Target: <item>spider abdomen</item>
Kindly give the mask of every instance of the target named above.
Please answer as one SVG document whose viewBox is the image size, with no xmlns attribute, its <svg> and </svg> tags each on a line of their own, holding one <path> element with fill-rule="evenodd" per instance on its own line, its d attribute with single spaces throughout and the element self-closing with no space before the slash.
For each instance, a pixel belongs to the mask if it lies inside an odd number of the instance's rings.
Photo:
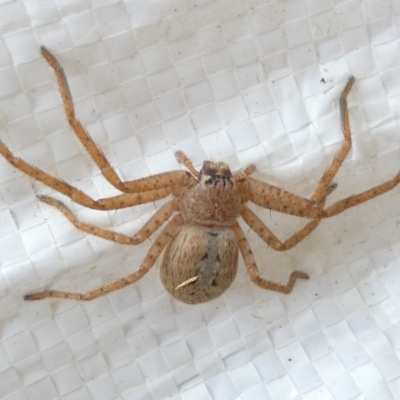
<svg viewBox="0 0 400 400">
<path fill-rule="evenodd" d="M 238 250 L 236 237 L 231 229 L 223 227 L 206 227 L 194 224 L 187 224 L 180 229 L 176 236 L 169 244 L 165 251 L 160 271 L 161 281 L 170 294 L 182 302 L 193 304 L 209 301 L 219 296 L 229 288 L 235 278 L 238 262 Z"/>
</svg>

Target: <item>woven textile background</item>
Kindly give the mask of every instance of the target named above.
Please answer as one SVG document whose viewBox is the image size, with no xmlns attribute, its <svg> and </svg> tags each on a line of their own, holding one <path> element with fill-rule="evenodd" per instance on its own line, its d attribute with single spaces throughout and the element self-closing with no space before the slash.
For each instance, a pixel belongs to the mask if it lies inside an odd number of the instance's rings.
<svg viewBox="0 0 400 400">
<path fill-rule="evenodd" d="M 326 204 L 365 190 L 393 178 L 400 169 L 400 2 L 396 0 L 46 0 L 0 0 L 0 139 L 19 157 L 97 198 L 119 194 L 105 180 L 68 125 L 53 72 L 40 55 L 40 44 L 55 54 L 65 70 L 79 118 L 123 179 L 130 180 L 161 172 L 182 168 L 173 157 L 176 150 L 183 150 L 199 169 L 205 159 L 227 162 L 235 172 L 254 162 L 258 170 L 254 177 L 308 198 L 342 143 L 338 98 L 350 74 L 357 78 L 349 97 L 353 147 L 334 181 L 339 185 Z M 400 188 L 321 223 L 316 231 L 290 251 L 276 252 L 266 245 L 241 221 L 263 277 L 284 284 L 293 270 L 308 272 L 311 280 L 298 282 L 290 296 L 263 290 L 251 283 L 241 258 L 234 285 L 219 299 L 200 305 L 186 305 L 171 298 L 161 285 L 157 265 L 137 284 L 87 303 L 53 299 L 29 303 L 22 301 L 25 294 L 46 289 L 85 292 L 137 271 L 155 236 L 139 246 L 124 246 L 80 232 L 57 210 L 39 201 L 36 195 L 47 194 L 64 202 L 82 221 L 133 235 L 165 201 L 109 212 L 94 211 L 80 206 L 64 196 L 22 174 L 0 157 L 0 398 L 6 400 L 80 399 L 85 400 L 141 399 L 352 400 L 400 399 Z M 251 206 L 282 241 L 306 224 L 305 220 Z"/>
</svg>

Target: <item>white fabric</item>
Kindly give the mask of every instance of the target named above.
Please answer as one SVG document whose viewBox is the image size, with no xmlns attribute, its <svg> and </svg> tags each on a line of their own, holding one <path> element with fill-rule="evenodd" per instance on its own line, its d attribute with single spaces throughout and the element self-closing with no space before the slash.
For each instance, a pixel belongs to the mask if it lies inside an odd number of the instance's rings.
<svg viewBox="0 0 400 400">
<path fill-rule="evenodd" d="M 96 198 L 118 194 L 104 179 L 67 124 L 53 72 L 40 55 L 39 44 L 53 52 L 65 69 L 79 118 L 121 176 L 129 180 L 180 168 L 173 155 L 177 149 L 184 151 L 199 169 L 204 159 L 226 161 L 235 172 L 253 162 L 259 170 L 256 177 L 307 198 L 342 143 L 338 99 L 350 74 L 357 78 L 349 98 L 353 148 L 334 181 L 339 185 L 328 203 L 362 191 L 390 179 L 400 170 L 400 3 L 396 0 L 333 1 L 329 0 L 161 0 L 91 1 L 75 0 L 0 0 L 0 139 L 18 156 L 51 174 L 61 178 Z M 155 237 L 138 247 L 123 246 L 78 232 L 58 211 L 38 201 L 36 194 L 48 194 L 66 203 L 81 220 L 133 235 L 164 202 L 158 202 L 114 212 L 91 211 L 22 174 L 0 157 L 0 397 L 7 400 L 26 399 L 142 399 L 345 400 L 400 399 L 400 239 L 399 188 L 322 223 L 314 233 L 289 252 L 274 252 L 242 223 L 263 277 L 284 283 L 295 268 L 309 273 L 310 281 L 300 281 L 289 296 L 260 289 L 251 282 L 241 261 L 235 283 L 221 298 L 203 305 L 186 305 L 173 300 L 162 287 L 156 266 L 137 284 L 85 304 L 55 299 L 26 303 L 22 296 L 45 288 L 85 292 L 136 271 Z M 305 224 L 305 220 L 252 207 L 280 239 L 287 238 Z"/>
</svg>

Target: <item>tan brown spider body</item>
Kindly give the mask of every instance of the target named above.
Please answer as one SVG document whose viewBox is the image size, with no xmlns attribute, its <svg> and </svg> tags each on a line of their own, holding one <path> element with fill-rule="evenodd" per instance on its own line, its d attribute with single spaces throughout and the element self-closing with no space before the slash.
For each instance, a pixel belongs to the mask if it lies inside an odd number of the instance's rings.
<svg viewBox="0 0 400 400">
<path fill-rule="evenodd" d="M 200 172 L 195 169 L 189 159 L 181 152 L 176 152 L 176 158 L 190 171 L 173 171 L 127 182 L 123 182 L 76 117 L 72 100 L 64 73 L 56 58 L 43 47 L 42 54 L 55 72 L 69 124 L 108 182 L 121 191 L 122 195 L 96 200 L 62 180 L 58 179 L 14 156 L 4 144 L 0 141 L 0 152 L 10 164 L 35 179 L 72 199 L 76 203 L 96 210 L 115 210 L 155 201 L 167 197 L 171 197 L 134 236 L 114 232 L 79 221 L 63 203 L 48 196 L 38 196 L 40 200 L 60 210 L 73 225 L 83 231 L 120 244 L 136 245 L 142 243 L 166 223 L 164 228 L 152 244 L 139 269 L 131 275 L 84 294 L 49 290 L 24 296 L 26 300 L 37 300 L 52 297 L 79 300 L 91 300 L 134 283 L 146 274 L 164 250 L 164 255 L 160 271 L 163 284 L 170 293 L 178 299 L 187 303 L 199 303 L 213 299 L 222 294 L 231 284 L 235 276 L 240 251 L 251 280 L 260 287 L 282 293 L 290 293 L 297 279 L 309 279 L 305 272 L 293 271 L 287 284 L 274 283 L 261 277 L 253 255 L 244 233 L 237 220 L 240 216 L 266 244 L 278 251 L 290 249 L 310 234 L 319 224 L 323 218 L 331 217 L 388 191 L 400 183 L 400 172 L 393 178 L 366 191 L 338 201 L 325 209 L 325 200 L 336 186 L 332 181 L 351 148 L 351 137 L 347 102 L 347 98 L 355 79 L 350 77 L 340 99 L 340 108 L 344 141 L 340 149 L 318 183 L 310 199 L 304 198 L 250 177 L 256 167 L 250 166 L 236 174 L 232 174 L 227 164 L 205 161 Z M 310 220 L 305 226 L 285 241 L 281 242 L 245 203 L 251 202 L 265 208 L 305 218 Z"/>
<path fill-rule="evenodd" d="M 238 218 L 243 201 L 227 164 L 205 161 L 199 176 L 199 183 L 194 186 L 185 194 L 181 200 L 180 212 L 185 223 L 167 247 L 164 254 L 160 272 L 162 282 L 166 289 L 176 298 L 186 303 L 199 303 L 211 300 L 221 295 L 232 283 L 236 275 L 238 260 L 238 249 L 236 237 L 230 228 Z"/>
</svg>

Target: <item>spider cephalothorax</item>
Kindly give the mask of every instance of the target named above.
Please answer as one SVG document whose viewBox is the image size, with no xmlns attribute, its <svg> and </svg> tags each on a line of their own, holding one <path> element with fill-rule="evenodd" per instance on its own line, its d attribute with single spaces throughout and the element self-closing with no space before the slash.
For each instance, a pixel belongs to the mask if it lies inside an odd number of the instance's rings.
<svg viewBox="0 0 400 400">
<path fill-rule="evenodd" d="M 176 152 L 176 157 L 190 172 L 174 171 L 126 182 L 122 181 L 76 117 L 68 85 L 61 66 L 50 52 L 42 48 L 42 54 L 55 72 L 69 124 L 107 180 L 124 194 L 108 198 L 96 200 L 63 181 L 58 179 L 14 156 L 4 144 L 0 142 L 0 152 L 12 165 L 33 178 L 64 194 L 79 204 L 93 209 L 108 210 L 124 208 L 154 201 L 169 196 L 170 200 L 160 208 L 150 220 L 133 236 L 118 233 L 79 221 L 64 204 L 48 196 L 38 196 L 40 200 L 60 210 L 78 229 L 117 243 L 136 245 L 143 242 L 166 223 L 162 231 L 152 244 L 139 269 L 131 275 L 84 294 L 49 290 L 24 296 L 26 300 L 37 300 L 49 297 L 66 298 L 76 300 L 91 300 L 134 283 L 145 275 L 165 248 L 160 272 L 162 281 L 168 292 L 185 303 L 198 303 L 208 301 L 222 294 L 231 284 L 235 276 L 240 252 L 252 281 L 262 288 L 290 294 L 297 279 L 309 279 L 305 272 L 293 271 L 287 284 L 274 283 L 261 277 L 253 255 L 242 229 L 236 220 L 240 217 L 253 229 L 255 233 L 271 247 L 278 251 L 290 249 L 310 234 L 319 224 L 322 219 L 333 216 L 390 190 L 400 183 L 400 172 L 393 178 L 369 190 L 339 201 L 325 208 L 325 199 L 337 187 L 332 181 L 351 148 L 351 138 L 347 102 L 347 97 L 355 79 L 350 77 L 340 99 L 340 108 L 344 138 L 343 145 L 317 185 L 309 200 L 248 176 L 256 169 L 253 165 L 236 174 L 232 174 L 228 165 L 222 162 L 205 161 L 200 172 L 195 169 L 189 159 L 181 152 Z M 251 202 L 265 208 L 305 218 L 310 220 L 304 227 L 285 241 L 281 242 L 245 203 Z"/>
<path fill-rule="evenodd" d="M 180 209 L 185 223 L 196 223 L 207 226 L 229 226 L 235 222 L 240 212 L 240 207 L 243 202 L 239 191 L 237 191 L 233 177 L 228 165 L 222 162 L 216 163 L 209 161 L 204 161 L 202 169 L 199 174 L 198 183 L 190 189 L 182 199 Z"/>
</svg>

